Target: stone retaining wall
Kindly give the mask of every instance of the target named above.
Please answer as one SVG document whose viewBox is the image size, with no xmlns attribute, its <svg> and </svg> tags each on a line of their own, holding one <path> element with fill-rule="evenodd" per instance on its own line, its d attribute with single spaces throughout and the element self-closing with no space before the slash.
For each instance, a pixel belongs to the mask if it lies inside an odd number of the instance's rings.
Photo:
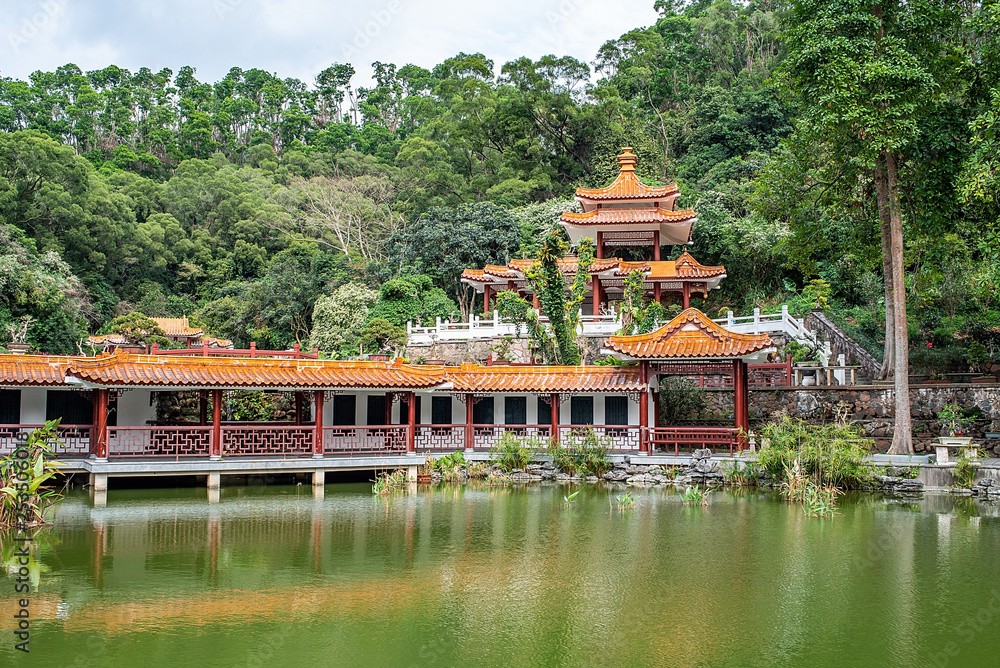
<svg viewBox="0 0 1000 668">
<path fill-rule="evenodd" d="M 893 389 L 877 386 L 855 386 L 843 388 L 829 387 L 790 389 L 753 389 L 750 393 L 750 415 L 753 425 L 767 420 L 775 413 L 784 409 L 793 417 L 820 422 L 832 421 L 837 403 L 844 402 L 850 407 L 849 417 L 862 425 L 868 434 L 876 438 L 880 450 L 886 450 L 891 441 L 894 425 Z M 955 384 L 926 387 L 917 386 L 910 389 L 911 415 L 914 425 L 915 447 L 918 452 L 931 452 L 933 439 L 943 434 L 935 414 L 946 404 L 954 402 L 966 409 L 978 408 L 984 417 L 976 421 L 968 433 L 976 440 L 982 440 L 987 432 L 1000 433 L 1000 385 Z M 733 414 L 733 396 L 731 391 L 708 391 L 708 409 L 712 417 L 724 419 Z M 1000 441 L 992 449 L 1000 456 Z"/>
</svg>

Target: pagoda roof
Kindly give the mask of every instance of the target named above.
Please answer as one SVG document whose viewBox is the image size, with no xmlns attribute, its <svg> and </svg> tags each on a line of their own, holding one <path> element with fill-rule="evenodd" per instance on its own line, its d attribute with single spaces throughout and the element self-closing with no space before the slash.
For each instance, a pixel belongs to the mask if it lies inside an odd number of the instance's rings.
<svg viewBox="0 0 1000 668">
<path fill-rule="evenodd" d="M 612 184 L 602 188 L 578 188 L 575 195 L 578 199 L 603 202 L 621 200 L 662 199 L 678 194 L 677 184 L 662 186 L 648 186 L 639 179 L 635 171 L 637 156 L 633 153 L 631 147 L 624 147 L 618 158 L 620 166 L 619 175 Z"/>
<path fill-rule="evenodd" d="M 44 385 L 49 386 L 66 385 L 65 371 L 71 357 L 63 356 L 9 355 L 0 355 L 0 386 Z"/>
<path fill-rule="evenodd" d="M 673 211 L 662 208 L 631 208 L 629 209 L 596 209 L 588 212 L 580 213 L 565 212 L 561 214 L 559 222 L 568 225 L 617 225 L 648 222 L 661 223 L 671 223 L 693 221 L 698 217 L 692 209 Z"/>
<path fill-rule="evenodd" d="M 653 360 L 687 359 L 692 360 L 729 360 L 753 357 L 774 345 L 767 334 L 740 334 L 729 331 L 713 321 L 698 309 L 689 308 L 655 331 L 645 334 L 626 336 L 610 336 L 604 344 L 608 352 L 622 359 Z"/>
<path fill-rule="evenodd" d="M 724 266 L 704 266 L 696 260 L 685 250 L 677 260 L 669 261 L 647 261 L 629 262 L 616 258 L 594 259 L 591 263 L 588 274 L 593 275 L 627 276 L 633 271 L 640 271 L 646 274 L 646 280 L 670 280 L 723 278 L 727 274 Z M 526 280 L 526 273 L 534 264 L 539 263 L 537 259 L 516 259 L 510 261 L 507 266 L 488 265 L 483 269 L 469 269 L 464 271 L 462 275 L 463 282 L 476 285 L 503 284 L 511 280 Z M 579 259 L 574 256 L 567 256 L 558 261 L 560 270 L 566 275 L 575 275 L 578 269 Z"/>
</svg>

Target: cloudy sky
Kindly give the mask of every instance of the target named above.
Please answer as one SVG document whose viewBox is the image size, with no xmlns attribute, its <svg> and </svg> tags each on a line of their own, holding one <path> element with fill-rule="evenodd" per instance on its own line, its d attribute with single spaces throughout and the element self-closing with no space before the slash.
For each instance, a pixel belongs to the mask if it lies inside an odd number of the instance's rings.
<svg viewBox="0 0 1000 668">
<path fill-rule="evenodd" d="M 654 23 L 653 0 L 505 0 L 489 2 L 462 0 L 144 0 L 23 0 L 9 3 L 0 15 L 0 76 L 24 78 L 37 69 L 50 71 L 65 63 L 74 63 L 86 71 L 114 64 L 134 71 L 141 67 L 178 69 L 184 65 L 195 66 L 199 80 L 216 81 L 233 66 L 256 67 L 311 83 L 316 73 L 335 62 L 351 62 L 358 71 L 354 85 L 364 85 L 370 77 L 370 62 L 412 63 L 429 68 L 457 52 L 481 52 L 493 59 L 497 67 L 518 56 L 571 55 L 590 63 L 602 43 L 634 28 Z"/>
</svg>

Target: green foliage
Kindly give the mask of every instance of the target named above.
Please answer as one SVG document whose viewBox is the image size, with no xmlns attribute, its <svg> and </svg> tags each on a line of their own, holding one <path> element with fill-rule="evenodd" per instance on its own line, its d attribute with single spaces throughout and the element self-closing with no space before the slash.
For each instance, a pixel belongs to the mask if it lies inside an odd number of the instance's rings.
<svg viewBox="0 0 1000 668">
<path fill-rule="evenodd" d="M 45 421 L 43 426 L 32 431 L 24 443 L 16 447 L 10 454 L 0 457 L 0 530 L 17 526 L 27 529 L 44 524 L 52 507 L 62 498 L 56 490 L 42 486 L 60 472 L 61 463 L 53 459 L 60 444 L 58 437 L 58 429 L 61 419 Z"/>
<path fill-rule="evenodd" d="M 155 321 L 141 313 L 132 312 L 113 319 L 100 330 L 99 334 L 119 334 L 124 337 L 129 345 L 142 346 L 150 346 L 155 343 L 163 348 L 169 348 L 173 346 L 172 342 L 165 337 L 165 332 Z"/>
<path fill-rule="evenodd" d="M 632 494 L 632 492 L 626 492 L 625 494 L 616 496 L 615 499 L 618 510 L 634 509 L 636 505 L 636 500 Z"/>
<path fill-rule="evenodd" d="M 687 378 L 679 376 L 661 376 L 659 394 L 659 412 L 661 423 L 670 424 L 678 421 L 695 420 L 699 418 L 707 407 L 707 398 L 704 390 Z"/>
<path fill-rule="evenodd" d="M 868 485 L 873 479 L 872 467 L 865 461 L 874 446 L 872 439 L 866 437 L 859 426 L 840 421 L 836 423 L 817 425 L 793 418 L 782 412 L 775 419 L 761 427 L 760 434 L 761 447 L 757 456 L 757 464 L 762 472 L 774 480 L 781 480 L 794 485 L 800 478 L 811 478 L 814 484 L 823 487 L 832 485 L 840 488 L 855 489 Z"/>
<path fill-rule="evenodd" d="M 569 475 L 592 476 L 602 476 L 613 468 L 613 464 L 608 456 L 608 451 L 611 445 L 611 439 L 607 437 L 599 437 L 592 428 L 580 428 L 572 431 L 564 443 L 550 442 L 547 450 L 551 457 L 555 468 Z"/>
<path fill-rule="evenodd" d="M 695 486 L 688 486 L 683 493 L 681 497 L 683 505 L 708 506 L 708 498 L 706 492 Z"/>
<path fill-rule="evenodd" d="M 949 431 L 949 435 L 954 436 L 958 433 L 964 433 L 967 427 L 971 426 L 975 420 L 972 416 L 967 416 L 965 410 L 955 403 L 950 403 L 944 405 L 936 414 L 939 422 L 944 430 Z"/>
<path fill-rule="evenodd" d="M 405 469 L 397 469 L 391 472 L 386 472 L 378 474 L 373 482 L 372 492 L 374 496 L 387 496 L 406 488 L 407 481 L 406 478 L 407 474 Z"/>
<path fill-rule="evenodd" d="M 328 296 L 321 296 L 317 299 L 312 316 L 312 328 L 308 347 L 345 357 L 358 348 L 356 344 L 369 312 L 378 301 L 379 293 L 359 283 L 348 283 L 339 287 Z"/>
<path fill-rule="evenodd" d="M 979 461 L 984 454 L 976 448 L 963 448 L 956 460 L 954 471 L 956 479 L 956 486 L 960 488 L 970 488 L 973 486 L 978 469 Z"/>
<path fill-rule="evenodd" d="M 524 470 L 533 460 L 538 452 L 543 448 L 543 444 L 535 437 L 523 437 L 511 431 L 505 431 L 491 448 L 490 457 L 497 467 L 506 472 L 510 472 L 516 469 Z"/>
<path fill-rule="evenodd" d="M 804 363 L 806 362 L 818 364 L 819 360 L 818 354 L 815 348 L 805 344 L 801 344 L 795 341 L 789 341 L 784 347 L 783 351 L 786 359 L 790 358 L 792 362 L 799 362 Z"/>
<path fill-rule="evenodd" d="M 359 332 L 358 341 L 362 348 L 369 353 L 376 354 L 389 351 L 391 349 L 406 346 L 406 331 L 385 319 L 376 317 L 369 320 Z"/>
</svg>

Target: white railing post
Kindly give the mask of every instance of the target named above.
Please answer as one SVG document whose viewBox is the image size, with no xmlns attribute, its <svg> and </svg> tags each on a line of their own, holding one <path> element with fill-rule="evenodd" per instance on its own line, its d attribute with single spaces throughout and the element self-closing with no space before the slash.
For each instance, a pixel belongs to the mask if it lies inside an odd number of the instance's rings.
<svg viewBox="0 0 1000 668">
<path fill-rule="evenodd" d="M 732 311 L 730 310 L 731 311 L 727 311 L 727 326 L 731 327 L 734 323 L 734 315 Z"/>
<path fill-rule="evenodd" d="M 754 326 L 754 331 L 755 335 L 760 333 L 760 308 L 755 306 L 754 311 L 754 320 L 753 318 Z"/>
<path fill-rule="evenodd" d="M 412 321 L 407 321 L 406 328 L 407 335 L 410 335 L 412 332 Z"/>
</svg>

